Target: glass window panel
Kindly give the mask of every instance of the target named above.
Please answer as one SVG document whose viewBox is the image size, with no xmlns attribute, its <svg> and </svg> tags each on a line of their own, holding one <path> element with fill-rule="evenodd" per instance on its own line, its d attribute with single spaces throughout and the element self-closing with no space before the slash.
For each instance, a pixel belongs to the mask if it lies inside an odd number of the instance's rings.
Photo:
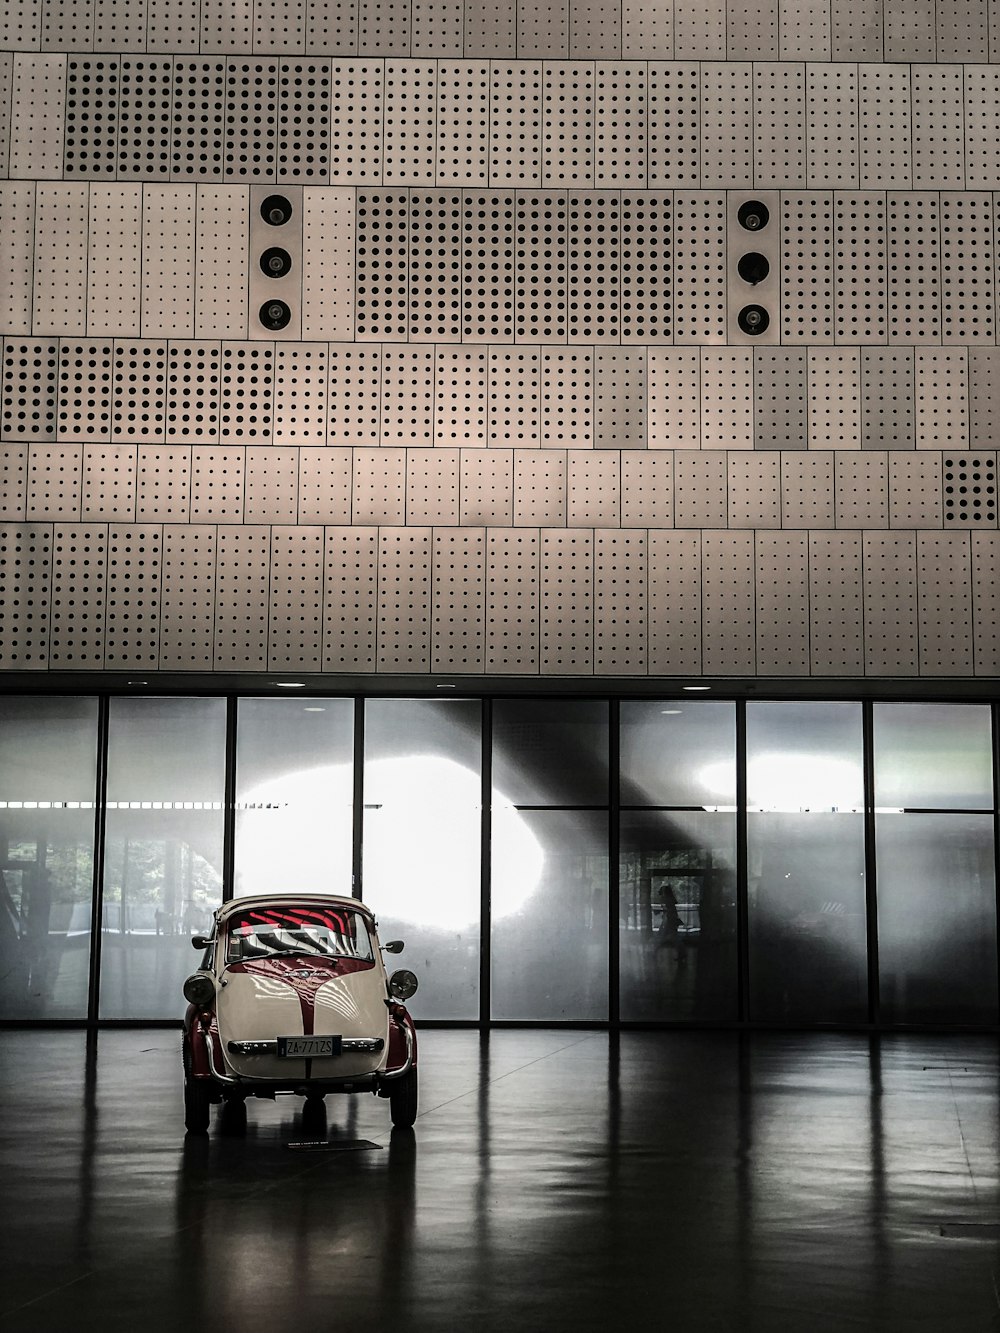
<svg viewBox="0 0 1000 1333">
<path fill-rule="evenodd" d="M 364 899 L 378 915 L 380 939 L 403 938 L 407 947 L 397 966 L 410 968 L 418 975 L 419 989 L 408 1006 L 417 1018 L 470 1019 L 479 1016 L 479 969 L 481 870 L 481 704 L 474 700 L 372 700 L 365 705 L 364 831 L 363 836 Z"/>
<path fill-rule="evenodd" d="M 880 807 L 910 807 L 936 809 L 991 809 L 993 805 L 991 718 L 988 705 L 918 703 L 874 705 L 875 806 Z"/>
<path fill-rule="evenodd" d="M 273 699 L 242 699 L 238 706 L 235 877 L 236 896 L 284 890 L 352 895 L 354 701 L 350 699 Z"/>
<path fill-rule="evenodd" d="M 621 801 L 623 805 L 734 807 L 736 800 L 735 740 L 735 704 L 711 701 L 697 703 L 649 701 L 631 701 L 620 704 L 620 733 Z"/>
<path fill-rule="evenodd" d="M 688 812 L 627 813 L 621 819 L 619 907 L 620 1011 L 622 1020 L 728 1020 L 737 1016 L 736 940 L 737 936 L 735 814 Z"/>
<path fill-rule="evenodd" d="M 843 813 L 754 813 L 748 817 L 748 883 L 750 1014 L 753 1020 L 833 1023 L 865 1021 L 868 1015 L 864 825 L 864 815 Z"/>
<path fill-rule="evenodd" d="M 993 1024 L 997 1017 L 997 969 L 993 826 L 991 815 L 923 814 L 879 814 L 876 819 L 880 996 L 882 1018 L 890 1022 Z"/>
<path fill-rule="evenodd" d="M 747 802 L 750 810 L 818 811 L 864 809 L 862 714 L 860 703 L 800 702 L 759 703 L 752 702 L 747 704 Z"/>
<path fill-rule="evenodd" d="M 496 700 L 493 715 L 493 804 L 560 806 L 607 804 L 609 797 L 608 764 L 608 705 L 605 701 L 514 700 Z"/>
<path fill-rule="evenodd" d="M 494 811 L 492 850 L 492 1017 L 501 1020 L 600 1020 L 608 1017 L 608 816 L 602 811 L 518 811 L 508 806 Z"/>
<path fill-rule="evenodd" d="M 221 699 L 111 699 L 109 725 L 108 786 L 101 971 L 101 1016 L 107 1018 L 158 1018 L 175 1016 L 184 1009 L 180 985 L 199 960 L 190 945 L 191 934 L 205 931 L 222 894 L 223 809 L 226 742 L 226 702 Z"/>
<path fill-rule="evenodd" d="M 0 698 L 0 1018 L 70 1019 L 87 1017 L 93 881 L 98 711 L 96 698 Z"/>
</svg>

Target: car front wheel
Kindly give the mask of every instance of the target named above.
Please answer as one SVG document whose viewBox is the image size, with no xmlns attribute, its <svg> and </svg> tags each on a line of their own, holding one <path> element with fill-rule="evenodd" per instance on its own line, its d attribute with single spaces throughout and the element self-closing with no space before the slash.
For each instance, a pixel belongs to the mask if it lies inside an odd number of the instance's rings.
<svg viewBox="0 0 1000 1333">
<path fill-rule="evenodd" d="M 208 1132 L 210 1120 L 210 1088 L 207 1081 L 186 1078 L 184 1088 L 185 1126 L 189 1133 L 204 1134 Z"/>
<path fill-rule="evenodd" d="M 393 1125 L 399 1128 L 409 1128 L 413 1126 L 417 1115 L 418 1090 L 417 1069 L 413 1068 L 391 1085 L 390 1097 L 390 1114 Z"/>
</svg>

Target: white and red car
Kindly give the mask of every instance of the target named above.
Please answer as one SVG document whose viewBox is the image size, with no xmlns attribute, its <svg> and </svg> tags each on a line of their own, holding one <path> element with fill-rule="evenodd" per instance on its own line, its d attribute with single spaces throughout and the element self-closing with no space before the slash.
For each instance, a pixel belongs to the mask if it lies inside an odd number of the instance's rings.
<svg viewBox="0 0 1000 1333">
<path fill-rule="evenodd" d="M 192 944 L 205 951 L 200 968 L 183 983 L 187 1005 L 183 1041 L 185 1124 L 191 1134 L 208 1131 L 211 1104 L 223 1103 L 228 1127 L 245 1127 L 245 1099 L 286 1093 L 306 1097 L 305 1111 L 315 1113 L 327 1093 L 371 1092 L 389 1100 L 393 1125 L 411 1127 L 417 1114 L 417 1043 L 413 1022 L 403 1002 L 416 991 L 417 977 L 405 969 L 387 975 L 382 953 L 402 950 L 399 940 L 379 946 L 376 921 L 369 909 L 354 899 L 314 894 L 282 894 L 235 899 L 216 910 L 212 935 L 194 937 Z"/>
</svg>

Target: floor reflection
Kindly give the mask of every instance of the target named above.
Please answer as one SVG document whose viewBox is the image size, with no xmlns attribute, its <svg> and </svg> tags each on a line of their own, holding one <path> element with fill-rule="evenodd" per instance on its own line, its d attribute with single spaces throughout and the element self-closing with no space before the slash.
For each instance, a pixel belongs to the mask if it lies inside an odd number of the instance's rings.
<svg viewBox="0 0 1000 1333">
<path fill-rule="evenodd" d="M 177 1330 L 196 1320 L 217 1327 L 386 1329 L 607 1329 L 638 1321 L 675 1330 L 995 1328 L 1000 1205 L 997 1048 L 990 1038 L 679 1033 L 530 1031 L 423 1033 L 421 1111 L 415 1132 L 390 1131 L 386 1104 L 370 1096 L 328 1100 L 326 1123 L 308 1122 L 295 1101 L 251 1103 L 246 1132 L 184 1139 L 181 1122 L 178 1037 L 163 1031 L 106 1032 L 88 1047 L 83 1034 L 8 1032 L 0 1035 L 4 1068 L 0 1226 L 6 1258 L 1 1311 L 4 1330 Z M 308 1134 L 328 1144 L 324 1151 L 291 1151 Z"/>
</svg>

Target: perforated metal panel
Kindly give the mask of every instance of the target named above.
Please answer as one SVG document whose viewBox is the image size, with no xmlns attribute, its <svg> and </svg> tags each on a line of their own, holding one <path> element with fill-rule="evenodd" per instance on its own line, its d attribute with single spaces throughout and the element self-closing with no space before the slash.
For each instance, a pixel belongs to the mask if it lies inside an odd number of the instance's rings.
<svg viewBox="0 0 1000 1333">
<path fill-rule="evenodd" d="M 916 534 L 919 632 L 919 663 L 921 676 L 970 675 L 973 668 L 971 554 L 970 533 L 920 533 Z"/>
<path fill-rule="evenodd" d="M 512 342 L 514 333 L 515 266 L 515 200 L 513 195 L 485 195 L 466 192 L 463 197 L 463 312 L 462 335 L 465 342 Z"/>
<path fill-rule="evenodd" d="M 114 355 L 112 343 L 80 343 L 63 340 L 60 345 L 57 437 L 61 440 L 109 440 L 111 432 L 112 377 Z"/>
<path fill-rule="evenodd" d="M 224 174 L 225 158 L 226 62 L 224 58 L 192 58 L 175 60 L 173 76 L 172 145 L 170 168 L 171 179 L 177 180 L 189 178 L 218 179 Z"/>
<path fill-rule="evenodd" d="M 700 185 L 700 72 L 698 66 L 690 64 L 655 63 L 649 65 L 647 79 L 647 131 L 648 159 L 647 178 L 649 186 L 657 188 L 674 187 L 691 189 Z"/>
<path fill-rule="evenodd" d="M 645 533 L 636 532 L 597 531 L 594 535 L 594 564 L 593 585 L 594 607 L 594 672 L 613 676 L 645 674 L 646 668 L 646 588 Z"/>
<path fill-rule="evenodd" d="M 299 522 L 318 524 L 350 524 L 353 456 L 351 449 L 339 447 L 303 447 L 299 449 L 298 502 Z"/>
<path fill-rule="evenodd" d="M 785 63 L 777 64 L 762 63 L 754 66 L 754 167 L 755 183 L 758 188 L 796 189 L 806 186 L 805 71 L 801 65 Z"/>
<path fill-rule="evenodd" d="M 112 412 L 112 438 L 119 442 L 158 443 L 163 441 L 165 428 L 166 378 L 167 345 L 165 341 L 148 340 L 140 342 L 115 342 Z"/>
<path fill-rule="evenodd" d="M 461 450 L 460 479 L 460 521 L 462 525 L 511 526 L 513 517 L 513 450 Z"/>
<path fill-rule="evenodd" d="M 294 447 L 247 447 L 245 463 L 243 516 L 246 523 L 294 524 L 297 517 L 298 453 Z"/>
<path fill-rule="evenodd" d="M 831 55 L 831 6 L 829 0 L 787 0 L 781 6 L 779 47 L 781 58 L 785 60 L 799 59 L 825 61 L 835 57 Z"/>
<path fill-rule="evenodd" d="M 431 627 L 431 670 L 437 672 L 469 673 L 482 671 L 484 662 L 486 549 L 485 529 L 465 529 L 445 528 L 435 530 L 433 537 L 433 615 Z"/>
<path fill-rule="evenodd" d="M 727 315 L 726 271 L 727 261 L 726 232 L 726 198 L 725 194 L 679 191 L 675 194 L 674 335 L 677 344 L 722 343 L 726 341 Z"/>
<path fill-rule="evenodd" d="M 624 0 L 621 9 L 622 39 L 622 54 L 627 59 L 671 60 L 674 55 L 673 21 L 674 17 L 674 0 Z"/>
<path fill-rule="evenodd" d="M 103 185 L 94 183 L 89 187 L 89 220 L 87 282 L 87 331 L 92 336 L 137 336 L 140 328 L 141 282 L 142 199 L 140 186 Z"/>
<path fill-rule="evenodd" d="M 311 339 L 347 340 L 353 336 L 356 294 L 354 281 L 355 223 L 355 194 L 352 189 L 308 188 L 303 191 L 302 202 L 302 336 Z"/>
<path fill-rule="evenodd" d="M 865 634 L 865 673 L 874 676 L 909 676 L 918 674 L 917 614 L 915 532 L 889 533 L 866 532 L 863 536 L 863 571 Z"/>
<path fill-rule="evenodd" d="M 489 129 L 490 83 L 488 62 L 449 62 L 441 62 L 438 67 L 438 86 L 435 175 L 438 185 L 470 186 L 486 186 L 489 181 Z"/>
<path fill-rule="evenodd" d="M 570 0 L 570 32 L 569 53 L 571 57 L 619 57 L 621 53 L 621 5 L 619 0 Z"/>
<path fill-rule="evenodd" d="M 546 449 L 537 451 L 514 450 L 514 499 L 513 526 L 566 525 L 567 455 L 565 450 Z"/>
<path fill-rule="evenodd" d="M 621 525 L 627 528 L 660 528 L 673 526 L 673 454 L 664 450 L 653 453 L 629 452 L 622 454 L 620 461 L 621 483 Z"/>
<path fill-rule="evenodd" d="M 539 668 L 540 565 L 540 537 L 537 530 L 520 531 L 504 528 L 487 530 L 486 603 L 486 668 L 508 674 L 534 674 Z"/>
<path fill-rule="evenodd" d="M 834 498 L 834 455 L 832 451 L 812 451 L 799 454 L 783 454 L 781 462 L 782 528 L 825 529 L 835 527 Z"/>
<path fill-rule="evenodd" d="M 699 349 L 674 349 L 650 348 L 647 353 L 647 445 L 649 449 L 699 448 L 701 443 L 701 355 Z M 750 392 L 752 397 L 752 370 Z"/>
<path fill-rule="evenodd" d="M 721 528 L 726 527 L 728 510 L 726 469 L 727 457 L 723 451 L 705 451 L 701 452 L 679 451 L 674 456 L 674 522 L 676 527 Z"/>
<path fill-rule="evenodd" d="M 274 438 L 277 443 L 310 445 L 325 443 L 327 424 L 327 384 L 329 371 L 327 345 L 318 343 L 293 343 L 280 345 L 276 348 Z"/>
<path fill-rule="evenodd" d="M 996 131 L 996 109 L 1000 93 L 1000 69 L 974 65 L 964 69 L 964 120 L 966 159 L 965 184 L 967 189 L 989 189 L 994 187 L 1000 175 L 1000 138 Z"/>
<path fill-rule="evenodd" d="M 153 52 L 171 51 L 178 52 L 197 52 L 199 48 L 200 0 L 181 0 L 168 6 L 149 6 L 146 17 L 146 50 Z"/>
<path fill-rule="evenodd" d="M 430 61 L 387 62 L 385 72 L 385 102 L 383 120 L 383 179 L 386 184 L 433 185 L 435 181 L 436 79 L 436 65 Z"/>
<path fill-rule="evenodd" d="M 403 56 L 409 55 L 410 41 L 410 0 L 359 0 L 359 32 L 358 51 L 366 55 Z"/>
<path fill-rule="evenodd" d="M 431 586 L 432 534 L 429 528 L 382 528 L 379 533 L 378 606 L 378 670 L 384 672 L 426 672 L 430 665 Z"/>
<path fill-rule="evenodd" d="M 858 86 L 856 65 L 820 64 L 807 66 L 806 89 L 807 119 L 807 164 L 808 182 L 811 188 L 834 187 L 850 188 L 859 185 L 858 124 Z"/>
<path fill-rule="evenodd" d="M 215 526 L 193 526 L 166 525 L 163 530 L 160 612 L 159 666 L 161 670 L 207 671 L 212 669 L 214 646 L 216 555 L 217 532 Z"/>
<path fill-rule="evenodd" d="M 67 60 L 65 127 L 65 176 L 108 177 L 114 178 L 117 172 L 118 100 L 119 61 L 117 57 L 81 57 Z"/>
<path fill-rule="evenodd" d="M 889 471 L 890 526 L 894 528 L 942 528 L 942 498 L 941 455 L 937 453 L 896 453 L 889 454 Z"/>
<path fill-rule="evenodd" d="M 168 351 L 165 438 L 167 442 L 217 443 L 219 436 L 221 351 L 218 342 L 177 342 L 170 344 Z"/>
<path fill-rule="evenodd" d="M 195 446 L 192 450 L 190 518 L 193 523 L 241 524 L 243 520 L 244 504 L 245 447 L 240 446 L 224 446 L 213 448 Z"/>
<path fill-rule="evenodd" d="M 860 410 L 861 380 L 859 348 L 841 348 L 836 350 L 810 349 L 808 356 L 808 437 L 810 449 L 861 449 L 861 415 Z"/>
<path fill-rule="evenodd" d="M 462 329 L 462 259 L 463 219 L 462 196 L 458 191 L 446 194 L 410 192 L 409 261 L 409 339 L 414 342 L 455 342 L 460 341 Z"/>
<path fill-rule="evenodd" d="M 168 56 L 145 57 L 123 56 L 119 66 L 118 140 L 118 179 L 123 180 L 164 180 L 169 176 L 171 161 L 172 113 L 172 59 Z"/>
<path fill-rule="evenodd" d="M 254 0 L 254 50 L 258 52 L 281 52 L 302 50 L 305 33 L 305 0 Z"/>
<path fill-rule="evenodd" d="M 109 526 L 107 590 L 105 616 L 105 667 L 109 669 L 133 667 L 156 670 L 159 657 L 159 612 L 162 548 L 162 528 L 154 525 L 140 526 L 113 524 Z"/>
<path fill-rule="evenodd" d="M 235 185 L 205 185 L 198 186 L 196 204 L 195 308 L 194 313 L 196 337 L 246 338 L 248 327 L 248 309 L 247 304 L 249 231 L 246 192 Z"/>
<path fill-rule="evenodd" d="M 858 533 L 820 533 L 809 533 L 810 665 L 812 674 L 819 676 L 863 675 L 865 669 L 862 567 L 862 535 Z"/>
<path fill-rule="evenodd" d="M 415 56 L 461 56 L 463 52 L 463 0 L 413 0 L 411 11 L 411 53 Z"/>
<path fill-rule="evenodd" d="M 755 452 L 745 451 L 729 453 L 727 460 L 728 526 L 733 529 L 781 528 L 781 455 L 776 450 Z"/>
<path fill-rule="evenodd" d="M 905 0 L 883 0 L 884 22 L 884 60 L 891 61 L 934 62 L 935 57 L 935 24 L 927 21 L 927 12 Z"/>
<path fill-rule="evenodd" d="M 86 331 L 87 190 L 85 185 L 39 183 L 36 194 L 32 330 L 37 334 L 58 334 L 80 335 Z"/>
<path fill-rule="evenodd" d="M 466 0 L 464 6 L 464 52 L 467 57 L 494 57 L 500 59 L 513 58 L 516 53 L 516 6 L 512 6 L 501 0 Z"/>
<path fill-rule="evenodd" d="M 677 59 L 720 59 L 726 56 L 726 0 L 674 0 L 674 30 L 675 52 Z"/>
<path fill-rule="evenodd" d="M 191 448 L 187 446 L 139 446 L 138 451 L 136 517 L 140 523 L 161 522 L 188 522 L 191 506 Z"/>
<path fill-rule="evenodd" d="M 971 536 L 971 558 L 974 668 L 977 675 L 996 675 L 1000 669 L 1000 542 L 996 534 L 973 532 Z"/>
<path fill-rule="evenodd" d="M 750 533 L 705 531 L 702 536 L 702 610 L 703 670 L 706 674 L 721 675 L 752 673 L 755 668 L 754 534 Z"/>
<path fill-rule="evenodd" d="M 83 447 L 82 497 L 81 514 L 83 522 L 131 522 L 135 520 L 136 495 L 137 447 L 100 444 L 88 444 Z"/>
<path fill-rule="evenodd" d="M 884 194 L 838 194 L 834 195 L 836 342 L 852 344 L 884 342 L 886 337 L 886 219 Z"/>
<path fill-rule="evenodd" d="M 600 453 L 570 449 L 567 455 L 567 507 L 566 520 L 569 527 L 613 528 L 620 526 L 621 490 L 620 472 L 621 456 L 617 451 Z"/>
<path fill-rule="evenodd" d="M 278 66 L 276 61 L 255 61 L 229 59 L 227 66 L 226 155 L 225 177 L 246 181 L 271 181 L 275 180 L 278 83 Z"/>
<path fill-rule="evenodd" d="M 832 58 L 836 60 L 881 60 L 883 56 L 883 0 L 831 0 L 830 10 L 831 16 Z"/>
<path fill-rule="evenodd" d="M 540 443 L 544 446 L 589 446 L 593 443 L 594 427 L 594 385 L 593 354 L 591 349 L 554 350 L 545 348 L 541 353 L 540 376 Z"/>
<path fill-rule="evenodd" d="M 557 59 L 566 57 L 569 49 L 569 9 L 568 0 L 539 0 L 538 4 L 518 6 L 517 39 L 517 54 L 526 57 L 541 56 Z"/>
<path fill-rule="evenodd" d="M 13 179 L 50 179 L 62 177 L 63 169 L 66 76 L 66 57 L 61 55 L 15 54 L 13 60 L 13 82 L 12 103 L 18 114 L 11 119 L 10 134 L 9 173 Z"/>
<path fill-rule="evenodd" d="M 620 206 L 618 194 L 578 194 L 568 196 L 567 257 L 567 337 L 570 342 L 603 343 L 619 341 Z"/>
<path fill-rule="evenodd" d="M 970 446 L 975 449 L 989 447 L 994 441 L 994 424 L 1000 411 L 1000 351 L 981 347 L 971 347 L 969 354 Z"/>
<path fill-rule="evenodd" d="M 65 520 L 74 521 L 79 519 L 81 507 L 82 446 L 69 444 L 32 444 L 28 449 L 26 516 L 29 521 Z"/>
<path fill-rule="evenodd" d="M 701 107 L 701 184 L 706 187 L 736 189 L 752 186 L 754 150 L 752 65 L 731 60 L 724 64 L 706 64 L 702 68 Z"/>
<path fill-rule="evenodd" d="M 405 191 L 378 193 L 359 192 L 357 200 L 356 281 L 356 337 L 360 340 L 406 340 L 409 314 L 408 264 L 409 250 L 409 199 Z"/>
<path fill-rule="evenodd" d="M 567 207 L 565 193 L 519 193 L 516 205 L 516 298 L 515 319 L 516 339 L 521 342 L 566 341 L 566 298 L 567 286 L 566 263 Z"/>
<path fill-rule="evenodd" d="M 916 401 L 916 445 L 918 449 L 953 449 L 966 447 L 969 437 L 968 411 L 967 356 L 965 348 L 949 350 L 917 349 L 915 353 Z"/>
<path fill-rule="evenodd" d="M 810 673 L 809 596 L 809 554 L 807 533 L 758 532 L 755 543 L 756 651 L 756 670 L 760 675 L 804 676 Z"/>
<path fill-rule="evenodd" d="M 331 527 L 326 529 L 324 577 L 324 631 L 323 666 L 325 671 L 373 671 L 375 667 L 377 608 L 378 533 L 377 528 L 353 527 Z"/>
<path fill-rule="evenodd" d="M 669 192 L 642 194 L 623 192 L 621 200 L 620 235 L 621 239 L 620 312 L 621 339 L 623 343 L 660 344 L 673 342 L 673 198 Z"/>
<path fill-rule="evenodd" d="M 778 34 L 778 0 L 727 0 L 726 6 L 727 28 L 727 54 L 731 60 L 773 60 L 778 58 L 779 51 Z"/>
<path fill-rule="evenodd" d="M 906 65 L 879 65 L 859 66 L 859 113 L 860 183 L 863 188 L 909 188 L 912 182 L 912 162 L 910 68 Z"/>
<path fill-rule="evenodd" d="M 487 395 L 488 355 L 485 349 L 438 347 L 435 356 L 434 380 L 435 388 L 434 417 L 434 444 L 441 446 L 484 446 L 487 441 Z"/>
<path fill-rule="evenodd" d="M 383 347 L 381 429 L 382 445 L 425 446 L 433 444 L 434 368 L 434 349 L 430 347 L 411 348 L 390 345 Z"/>
<path fill-rule="evenodd" d="M 143 224 L 142 241 L 143 295 L 141 311 L 141 329 L 143 336 L 176 335 L 190 338 L 194 333 L 195 189 L 194 185 L 146 185 L 143 190 Z"/>
<path fill-rule="evenodd" d="M 206 52 L 249 52 L 253 49 L 252 0 L 201 0 L 201 51 Z"/>
<path fill-rule="evenodd" d="M 348 54 L 357 49 L 358 35 L 358 6 L 355 0 L 306 0 L 306 53 L 312 55 L 326 54 L 335 55 Z"/>
<path fill-rule="evenodd" d="M 807 448 L 807 359 L 805 350 L 755 347 L 753 351 L 754 363 L 754 446 L 758 449 L 775 449 L 794 450 Z"/>
<path fill-rule="evenodd" d="M 271 530 L 264 526 L 220 527 L 217 536 L 217 558 L 214 651 L 214 665 L 217 670 L 267 670 L 270 545 Z"/>
<path fill-rule="evenodd" d="M 754 448 L 754 432 L 753 351 L 749 348 L 702 348 L 701 353 L 701 417 L 700 436 L 702 448 Z"/>
<path fill-rule="evenodd" d="M 557 187 L 562 185 L 591 186 L 594 178 L 594 68 L 590 62 L 547 62 L 543 69 L 542 162 L 541 184 L 546 187 Z"/>
<path fill-rule="evenodd" d="M 222 343 L 222 408 L 220 426 L 220 442 L 262 443 L 271 438 L 274 350 L 272 345 L 257 343 Z"/>
<path fill-rule="evenodd" d="M 983 528 L 997 526 L 997 456 L 995 451 L 977 451 L 973 453 L 953 453 L 947 450 L 942 457 L 943 507 L 943 521 L 946 528 L 970 527 Z"/>
<path fill-rule="evenodd" d="M 93 0 L 48 0 L 41 5 L 40 49 L 44 51 L 88 51 L 93 49 Z"/>
<path fill-rule="evenodd" d="M 330 121 L 331 143 L 330 180 L 332 184 L 376 184 L 382 181 L 382 126 L 384 83 L 384 68 L 382 62 L 333 63 L 331 75 L 331 100 Z"/>
<path fill-rule="evenodd" d="M 350 344 L 334 344 L 329 347 L 330 375 L 328 393 L 328 444 L 378 445 L 380 436 L 380 395 L 382 350 L 380 346 L 361 347 Z"/>
<path fill-rule="evenodd" d="M 99 670 L 104 666 L 104 624 L 107 572 L 108 528 L 100 524 L 69 524 L 54 526 L 52 541 L 52 574 L 50 612 L 49 664 L 52 669 Z"/>
<path fill-rule="evenodd" d="M 963 95 L 962 68 L 916 65 L 912 69 L 911 106 L 912 110 L 913 170 L 913 189 L 964 188 L 965 182 Z"/>
<path fill-rule="evenodd" d="M 269 609 L 268 666 L 270 670 L 294 670 L 304 672 L 318 672 L 322 667 L 323 629 L 324 528 L 303 527 L 275 527 L 271 534 L 270 600 Z"/>
<path fill-rule="evenodd" d="M 988 0 L 936 0 L 937 60 L 941 62 L 984 61 L 990 60 L 989 47 L 990 28 Z"/>
<path fill-rule="evenodd" d="M 647 166 L 647 67 L 646 63 L 616 64 L 598 63 L 595 72 L 595 155 L 594 178 L 597 185 L 642 187 L 646 184 Z"/>
<path fill-rule="evenodd" d="M 495 186 L 506 184 L 537 185 L 541 183 L 542 141 L 542 64 L 533 62 L 519 62 L 515 65 L 493 63 L 491 68 L 490 115 L 490 182 Z"/>
<path fill-rule="evenodd" d="M 835 457 L 836 528 L 849 529 L 882 528 L 888 527 L 888 462 L 886 453 L 872 452 L 857 455 L 838 453 Z"/>
<path fill-rule="evenodd" d="M 833 199 L 830 193 L 787 193 L 782 195 L 782 342 L 787 343 L 834 342 L 833 298 Z"/>
<path fill-rule="evenodd" d="M 400 448 L 358 449 L 354 450 L 354 474 L 352 507 L 353 521 L 360 524 L 401 525 L 405 524 L 405 450 Z"/>
<path fill-rule="evenodd" d="M 11 106 L 11 97 L 13 77 L 13 52 L 1 52 L 0 57 L 0 178 L 7 178 L 9 165 Z"/>
<path fill-rule="evenodd" d="M 590 674 L 594 668 L 594 532 L 585 529 L 563 530 L 546 528 L 540 532 L 539 613 L 539 669 L 543 674 L 560 675 Z"/>
<path fill-rule="evenodd" d="M 460 474 L 459 469 L 459 450 L 443 448 L 412 448 L 407 451 L 407 477 L 406 520 L 409 525 L 457 526 L 459 521 Z"/>
<path fill-rule="evenodd" d="M 941 194 L 941 298 L 942 342 L 966 344 L 979 342 L 994 343 L 996 339 L 995 304 L 993 196 L 983 193 Z"/>
<path fill-rule="evenodd" d="M 6 338 L 3 347 L 3 372 L 2 411 L 0 415 L 0 437 L 7 441 L 50 441 L 56 438 L 58 391 L 58 344 L 53 341 L 34 341 Z"/>
<path fill-rule="evenodd" d="M 685 673 L 700 674 L 702 667 L 701 568 L 701 538 L 699 533 L 684 533 L 653 530 L 647 536 L 647 586 L 648 590 L 647 669 L 650 674 L 669 675 Z"/>
<path fill-rule="evenodd" d="M 598 347 L 595 352 L 594 373 L 595 381 L 594 404 L 594 449 L 641 449 L 646 447 L 646 355 L 644 349 L 615 349 Z"/>
<path fill-rule="evenodd" d="M 7 220 L 6 241 L 8 261 L 0 273 L 0 313 L 4 321 L 3 327 L 11 334 L 30 334 L 31 326 L 32 286 L 34 263 L 35 187 L 34 183 L 0 182 L 0 209 Z"/>
<path fill-rule="evenodd" d="M 19 521 L 24 519 L 26 508 L 26 480 L 28 453 L 28 445 L 2 445 L 0 449 L 0 519 Z"/>
<path fill-rule="evenodd" d="M 861 377 L 862 449 L 911 449 L 915 447 L 913 403 L 914 385 L 913 348 L 893 348 L 884 351 L 863 349 L 861 353 Z"/>
<path fill-rule="evenodd" d="M 0 568 L 5 594 L 0 601 L 0 666 L 16 670 L 40 670 L 48 666 L 53 545 L 53 531 L 51 525 L 5 524 L 0 527 Z"/>
</svg>

